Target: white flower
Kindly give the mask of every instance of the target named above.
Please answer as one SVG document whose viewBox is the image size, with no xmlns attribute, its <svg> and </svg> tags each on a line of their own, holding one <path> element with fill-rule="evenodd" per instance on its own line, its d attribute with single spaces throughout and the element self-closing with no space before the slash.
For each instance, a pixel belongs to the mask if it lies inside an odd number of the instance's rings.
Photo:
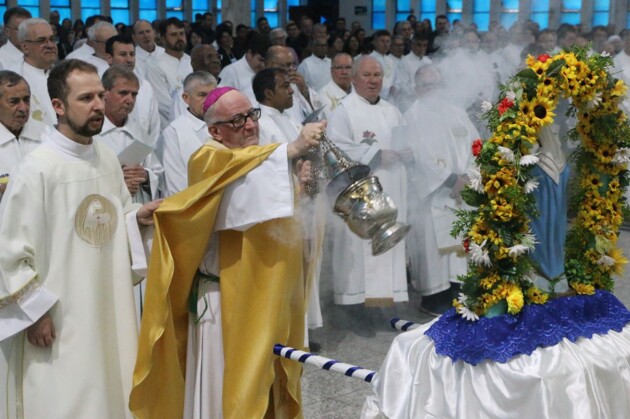
<svg viewBox="0 0 630 419">
<path fill-rule="evenodd" d="M 475 321 L 479 320 L 479 319 L 478 315 L 471 310 L 467 307 L 467 306 L 463 305 L 457 307 L 457 312 L 465 319 L 469 321 Z"/>
<path fill-rule="evenodd" d="M 538 243 L 538 242 L 535 237 L 532 233 L 524 233 L 521 239 L 521 244 L 522 244 L 526 246 L 531 250 L 535 249 L 534 248 L 536 243 Z"/>
<path fill-rule="evenodd" d="M 615 154 L 612 160 L 613 163 L 620 165 L 625 164 L 630 162 L 630 148 L 627 148 L 623 147 L 625 148 L 620 148 Z"/>
<path fill-rule="evenodd" d="M 505 98 L 506 98 L 511 101 L 515 101 L 516 97 L 516 93 L 514 91 L 510 90 L 508 90 L 505 94 Z"/>
<path fill-rule="evenodd" d="M 493 104 L 490 102 L 485 100 L 481 100 L 480 108 L 481 108 L 482 113 L 486 113 L 492 109 L 493 108 Z"/>
<path fill-rule="evenodd" d="M 507 147 L 499 146 L 498 149 L 499 154 L 503 160 L 505 160 L 509 162 L 514 162 L 515 157 L 513 151 Z"/>
<path fill-rule="evenodd" d="M 466 305 L 465 304 L 466 298 L 467 298 L 465 294 L 461 292 L 460 292 L 458 296 L 458 303 Z"/>
<path fill-rule="evenodd" d="M 606 51 L 602 51 L 600 55 L 603 57 L 610 57 L 611 55 L 610 53 Z"/>
<path fill-rule="evenodd" d="M 594 98 L 588 101 L 587 106 L 587 110 L 591 111 L 600 106 L 602 102 L 602 92 L 596 92 L 596 94 Z"/>
<path fill-rule="evenodd" d="M 479 168 L 476 166 L 474 166 L 469 169 L 468 174 L 471 189 L 479 193 L 483 193 L 484 191 L 481 174 Z"/>
<path fill-rule="evenodd" d="M 598 265 L 609 267 L 615 265 L 615 259 L 607 255 L 603 255 L 597 262 Z"/>
<path fill-rule="evenodd" d="M 475 244 L 477 243 L 472 242 L 470 246 L 470 253 L 472 262 L 478 266 L 482 266 L 490 267 L 492 264 L 489 255 L 488 250 L 482 248 L 486 245 L 487 240 L 484 240 L 481 245 Z"/>
<path fill-rule="evenodd" d="M 536 164 L 539 160 L 538 156 L 534 154 L 529 154 L 522 156 L 519 162 L 520 166 L 527 166 L 531 165 Z"/>
<path fill-rule="evenodd" d="M 539 187 L 539 182 L 534 179 L 530 179 L 524 186 L 524 193 L 527 194 L 531 193 L 532 192 Z"/>
<path fill-rule="evenodd" d="M 509 248 L 509 255 L 512 256 L 519 256 L 529 251 L 530 250 L 528 246 L 523 244 L 518 244 Z"/>
</svg>

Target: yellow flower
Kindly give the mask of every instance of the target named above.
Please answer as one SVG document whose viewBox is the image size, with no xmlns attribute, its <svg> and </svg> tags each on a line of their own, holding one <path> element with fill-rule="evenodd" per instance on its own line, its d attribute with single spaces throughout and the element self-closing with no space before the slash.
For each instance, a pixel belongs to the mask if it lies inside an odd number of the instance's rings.
<svg viewBox="0 0 630 419">
<path fill-rule="evenodd" d="M 614 274 L 618 276 L 622 276 L 625 266 L 628 262 L 628 260 L 623 254 L 623 250 L 619 248 L 614 248 L 607 254 L 616 261 L 614 265 L 613 265 L 611 269 Z"/>
<path fill-rule="evenodd" d="M 571 282 L 570 284 L 572 288 L 576 291 L 577 294 L 586 295 L 590 295 L 594 294 L 595 290 L 594 286 L 590 284 L 586 284 L 577 282 Z"/>
<path fill-rule="evenodd" d="M 487 290 L 488 290 L 492 289 L 494 285 L 498 282 L 500 278 L 497 274 L 491 274 L 493 275 L 484 278 L 480 281 L 479 285 L 483 288 Z"/>
<path fill-rule="evenodd" d="M 611 96 L 616 97 L 623 97 L 627 91 L 627 87 L 623 80 L 619 79 L 620 80 L 617 80 L 613 88 L 610 92 Z"/>
<path fill-rule="evenodd" d="M 552 111 L 554 110 L 556 106 L 554 102 L 546 98 L 542 97 L 537 97 L 532 100 L 530 104 L 532 110 L 531 123 L 537 126 L 541 126 L 551 124 L 555 115 Z"/>
<path fill-rule="evenodd" d="M 491 207 L 493 211 L 493 217 L 501 221 L 506 222 L 510 221 L 513 215 L 513 206 L 504 198 L 498 198 L 498 199 L 490 201 Z"/>
<path fill-rule="evenodd" d="M 535 304 L 542 304 L 546 303 L 549 297 L 549 295 L 541 290 L 535 287 L 530 287 L 527 291 L 527 295 L 528 301 L 529 301 Z"/>
<path fill-rule="evenodd" d="M 512 314 L 516 314 L 521 311 L 524 304 L 524 297 L 522 292 L 520 288 L 516 285 L 512 285 L 508 290 L 506 300 L 508 307 L 508 312 Z"/>
</svg>

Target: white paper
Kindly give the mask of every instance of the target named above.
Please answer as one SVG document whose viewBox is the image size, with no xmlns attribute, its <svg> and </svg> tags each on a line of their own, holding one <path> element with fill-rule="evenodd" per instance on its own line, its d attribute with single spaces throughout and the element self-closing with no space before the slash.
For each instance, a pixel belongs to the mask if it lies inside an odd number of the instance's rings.
<svg viewBox="0 0 630 419">
<path fill-rule="evenodd" d="M 152 147 L 141 142 L 135 139 L 129 146 L 124 149 L 118 154 L 118 158 L 122 166 L 123 165 L 136 165 L 141 163 L 152 151 Z"/>
</svg>

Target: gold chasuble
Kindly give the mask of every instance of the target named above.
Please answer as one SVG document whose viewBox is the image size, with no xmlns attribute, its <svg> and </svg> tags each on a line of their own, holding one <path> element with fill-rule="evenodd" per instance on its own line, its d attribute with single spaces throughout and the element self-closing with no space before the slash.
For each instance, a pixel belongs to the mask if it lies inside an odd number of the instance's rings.
<svg viewBox="0 0 630 419">
<path fill-rule="evenodd" d="M 225 366 L 223 384 L 223 413 L 225 418 L 260 418 L 282 412 L 279 416 L 301 417 L 300 396 L 301 364 L 275 357 L 272 350 L 275 342 L 302 348 L 304 340 L 304 283 L 302 267 L 302 236 L 299 223 L 293 218 L 282 218 L 255 225 L 245 231 L 223 231 L 219 233 L 221 309 Z M 225 187 L 263 162 L 279 145 L 274 144 L 241 149 L 220 149 L 206 145 L 194 154 L 189 163 L 189 188 L 166 199 L 155 213 L 155 233 L 148 275 L 144 311 L 129 408 L 137 418 L 181 418 L 184 410 L 186 351 L 189 316 L 187 302 L 195 274 L 203 258 Z"/>
</svg>

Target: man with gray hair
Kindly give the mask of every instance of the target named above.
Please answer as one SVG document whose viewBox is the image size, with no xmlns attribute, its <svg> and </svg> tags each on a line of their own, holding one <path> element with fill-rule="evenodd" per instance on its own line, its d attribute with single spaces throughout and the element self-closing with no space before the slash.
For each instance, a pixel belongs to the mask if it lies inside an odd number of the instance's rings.
<svg viewBox="0 0 630 419">
<path fill-rule="evenodd" d="M 107 145 L 121 158 L 125 155 L 125 150 L 135 142 L 143 143 L 145 147 L 144 158 L 134 155 L 135 161 L 129 161 L 130 157 L 125 157 L 121 163 L 126 185 L 135 202 L 142 203 L 148 202 L 158 197 L 159 178 L 163 171 L 162 167 L 152 149 L 154 146 L 147 137 L 147 133 L 132 115 L 139 89 L 139 81 L 136 75 L 129 69 L 123 66 L 112 66 L 102 76 L 103 86 L 105 90 L 104 99 L 105 107 L 104 112 L 105 118 L 101 132 L 93 138 Z"/>
<path fill-rule="evenodd" d="M 10 179 L 10 175 L 13 170 L 22 159 L 26 155 L 41 143 L 41 136 L 46 128 L 41 122 L 29 119 L 30 99 L 31 95 L 29 85 L 23 77 L 13 71 L 3 70 L 0 74 L 0 201 Z"/>
<path fill-rule="evenodd" d="M 23 53 L 21 49 L 21 44 L 18 37 L 18 25 L 24 20 L 32 17 L 29 11 L 21 7 L 14 7 L 7 10 L 4 14 L 3 20 L 4 26 L 3 30 L 8 42 L 0 48 L 0 69 L 5 68 L 12 62 L 19 61 L 23 58 Z"/>
<path fill-rule="evenodd" d="M 95 66 L 101 76 L 109 67 L 109 64 L 107 60 L 106 43 L 108 39 L 117 35 L 118 33 L 114 26 L 110 22 L 101 21 L 92 26 L 88 31 L 88 39 L 87 43 L 94 49 L 94 54 L 79 58 Z"/>
<path fill-rule="evenodd" d="M 205 99 L 211 91 L 216 88 L 217 82 L 214 76 L 204 71 L 196 71 L 185 77 L 182 96 L 183 102 L 187 105 L 187 109 L 164 129 L 160 138 L 158 148 L 164 167 L 165 189 L 165 195 L 170 196 L 188 187 L 188 162 L 192 154 L 200 147 L 207 142 L 210 137 L 204 118 L 203 105 Z"/>
<path fill-rule="evenodd" d="M 330 72 L 332 79 L 322 89 L 317 92 L 320 99 L 325 105 L 324 115 L 328 118 L 339 104 L 343 98 L 347 96 L 352 90 L 352 69 L 353 59 L 348 53 L 340 53 L 335 55 L 331 62 Z"/>
<path fill-rule="evenodd" d="M 18 35 L 24 55 L 23 60 L 14 63 L 6 68 L 23 76 L 31 88 L 31 98 L 30 117 L 47 125 L 53 126 L 57 120 L 47 89 L 47 81 L 49 72 L 57 60 L 57 49 L 56 38 L 49 23 L 43 19 L 35 18 L 22 21 L 18 28 Z"/>
<path fill-rule="evenodd" d="M 398 137 L 393 135 L 393 128 L 404 124 L 403 116 L 395 107 L 381 97 L 384 75 L 382 67 L 376 57 L 362 56 L 355 61 L 353 68 L 353 92 L 346 96 L 330 117 L 328 128 L 328 136 L 354 160 L 371 167 L 374 175 L 378 177 L 384 190 L 396 204 L 401 222 L 406 218 L 406 172 L 403 160 L 408 153 Z M 334 217 L 332 224 L 332 255 L 334 298 L 336 304 L 350 305 L 383 306 L 408 300 L 405 264 L 405 245 L 403 240 L 389 251 L 379 256 L 372 256 L 369 241 L 363 240 L 347 230 L 341 219 Z M 358 312 L 353 315 L 363 314 Z"/>
<path fill-rule="evenodd" d="M 140 19 L 135 22 L 132 28 L 132 38 L 136 45 L 136 62 L 137 74 L 139 73 L 142 77 L 146 77 L 146 69 L 147 61 L 149 58 L 159 56 L 165 52 L 164 48 L 156 44 L 155 40 L 156 35 L 151 23 L 146 20 Z"/>
<path fill-rule="evenodd" d="M 270 31 L 269 36 L 270 42 L 272 46 L 277 45 L 282 46 L 286 46 L 286 41 L 288 36 L 286 31 L 283 28 L 279 27 L 280 28 L 275 28 Z"/>
</svg>

